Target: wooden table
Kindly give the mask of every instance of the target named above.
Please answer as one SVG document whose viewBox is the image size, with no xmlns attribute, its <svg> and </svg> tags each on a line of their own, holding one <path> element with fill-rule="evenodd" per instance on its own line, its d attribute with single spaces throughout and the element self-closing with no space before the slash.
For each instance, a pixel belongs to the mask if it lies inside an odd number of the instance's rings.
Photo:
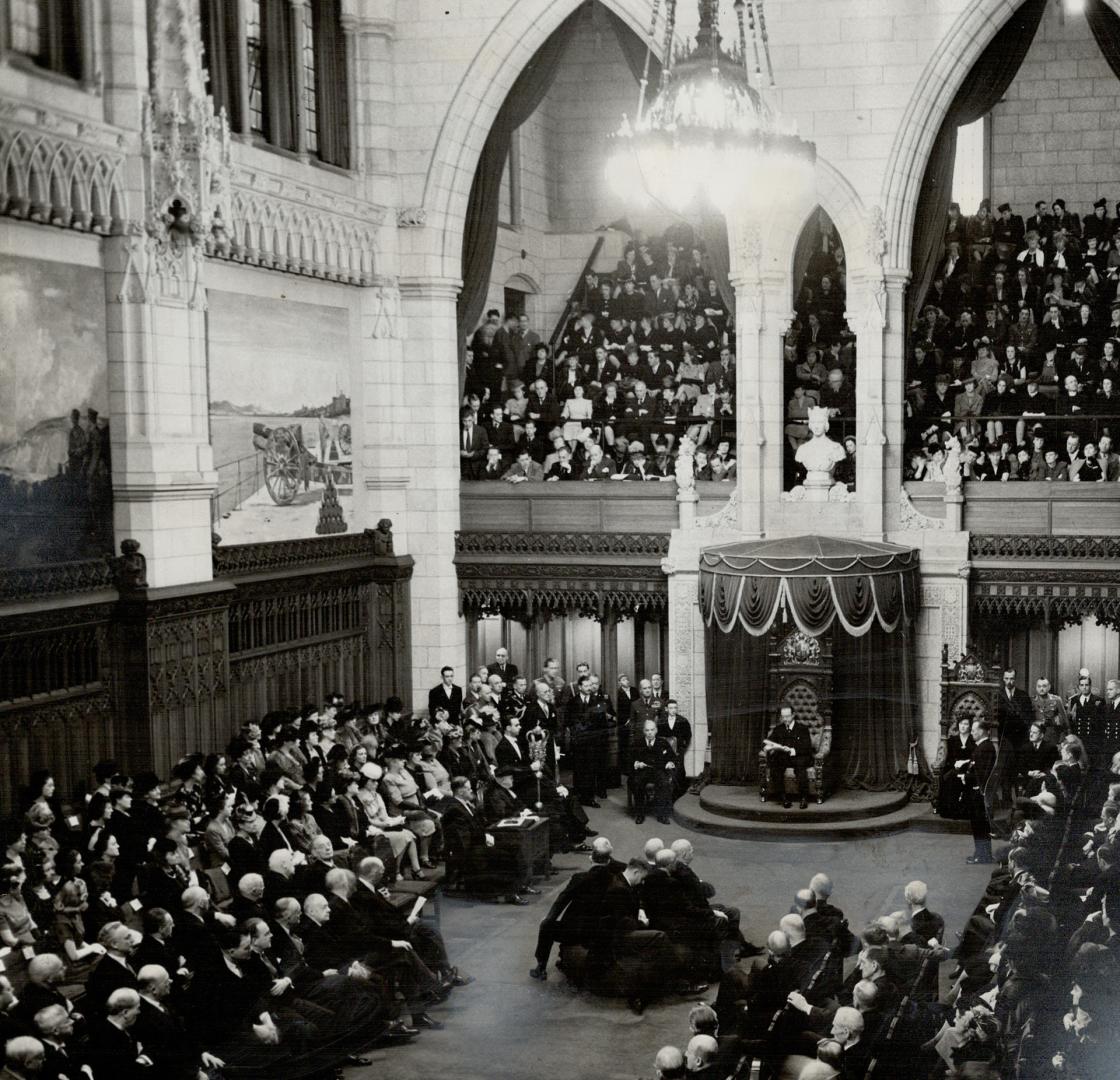
<svg viewBox="0 0 1120 1080">
<path fill-rule="evenodd" d="M 512 854 L 516 859 L 519 873 L 523 878 L 551 876 L 549 833 L 548 819 L 543 817 L 532 824 L 515 827 L 494 827 L 490 830 L 495 839 L 496 850 Z"/>
</svg>

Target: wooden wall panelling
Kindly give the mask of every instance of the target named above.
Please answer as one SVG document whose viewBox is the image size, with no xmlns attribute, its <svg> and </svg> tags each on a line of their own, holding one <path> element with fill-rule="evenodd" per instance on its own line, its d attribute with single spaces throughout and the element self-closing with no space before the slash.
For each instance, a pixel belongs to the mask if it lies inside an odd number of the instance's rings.
<svg viewBox="0 0 1120 1080">
<path fill-rule="evenodd" d="M 0 813 L 16 809 L 30 772 L 47 767 L 53 772 L 61 795 L 66 799 L 84 785 L 92 762 L 116 755 L 116 727 L 111 694 L 111 661 L 109 627 L 112 603 L 90 605 L 61 605 L 43 610 L 28 610 L 4 618 L 0 635 Z"/>
</svg>

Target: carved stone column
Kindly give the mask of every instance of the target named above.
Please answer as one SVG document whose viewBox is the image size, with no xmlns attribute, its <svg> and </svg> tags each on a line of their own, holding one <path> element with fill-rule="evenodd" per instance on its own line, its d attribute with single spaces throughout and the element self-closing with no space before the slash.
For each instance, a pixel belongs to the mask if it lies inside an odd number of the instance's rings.
<svg viewBox="0 0 1120 1080">
<path fill-rule="evenodd" d="M 857 337 L 857 355 L 855 389 L 856 411 L 856 502 L 860 505 L 864 535 L 870 539 L 881 539 L 884 532 L 884 489 L 882 468 L 886 438 L 883 428 L 884 362 L 884 337 L 888 323 L 886 286 L 881 276 L 871 274 L 860 278 L 850 275 L 847 284 L 847 320 Z"/>
<path fill-rule="evenodd" d="M 361 453 L 355 464 L 355 511 L 359 527 L 372 528 L 382 518 L 390 518 L 394 523 L 397 546 L 401 551 L 411 551 L 407 491 L 410 481 L 410 444 L 409 425 L 401 421 L 407 416 L 407 388 L 403 363 L 401 296 L 397 278 L 386 278 L 360 292 L 361 380 L 355 399 L 355 416 L 361 416 Z"/>
<path fill-rule="evenodd" d="M 149 11 L 151 88 L 145 103 L 142 148 L 135 184 L 141 194 L 139 216 L 127 223 L 124 236 L 106 239 L 106 279 L 114 525 L 117 539 L 135 538 L 146 556 L 151 588 L 210 580 L 210 496 L 217 486 L 209 440 L 205 329 L 204 245 L 216 209 L 228 210 L 230 137 L 224 120 L 216 119 L 204 87 L 198 22 L 190 6 L 174 0 L 154 0 Z"/>
<path fill-rule="evenodd" d="M 296 151 L 305 161 L 309 159 L 306 74 L 304 66 L 304 52 L 306 44 L 307 32 L 305 22 L 305 10 L 309 4 L 309 0 L 290 0 L 295 62 L 294 67 L 295 118 Z"/>
<path fill-rule="evenodd" d="M 413 588 L 413 687 L 417 707 L 426 707 L 426 691 L 434 682 L 443 663 L 462 668 L 466 658 L 465 626 L 458 609 L 458 588 L 454 562 L 454 536 L 460 525 L 459 498 L 457 320 L 457 302 L 461 281 L 437 276 L 401 277 L 400 284 L 402 336 L 407 342 L 407 385 L 401 385 L 401 402 L 396 411 L 396 432 L 412 481 L 402 492 L 408 548 L 417 562 Z"/>
</svg>

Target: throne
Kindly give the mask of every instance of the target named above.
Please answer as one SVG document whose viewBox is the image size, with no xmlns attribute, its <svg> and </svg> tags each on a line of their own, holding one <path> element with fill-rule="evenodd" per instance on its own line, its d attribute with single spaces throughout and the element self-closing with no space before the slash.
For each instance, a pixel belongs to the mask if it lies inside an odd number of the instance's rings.
<svg viewBox="0 0 1120 1080">
<path fill-rule="evenodd" d="M 796 630 L 791 632 L 772 632 L 768 674 L 769 691 L 767 700 L 776 702 L 775 719 L 780 708 L 787 705 L 792 708 L 795 719 L 809 729 L 814 755 L 807 767 L 810 794 L 819 805 L 836 788 L 838 780 L 836 763 L 831 754 L 832 744 L 831 708 L 832 680 L 831 631 L 814 639 Z M 775 776 L 764 752 L 759 752 L 759 794 L 761 800 L 797 793 L 796 773 L 792 766 L 784 768 L 782 777 Z"/>
<path fill-rule="evenodd" d="M 997 701 L 1002 683 L 1002 668 L 999 664 L 988 665 L 971 653 L 964 655 L 956 662 L 949 662 L 947 648 L 943 646 L 940 694 L 940 742 L 932 770 L 933 786 L 933 803 L 937 804 L 941 771 L 947 758 L 948 746 L 948 732 L 962 720 L 993 719 L 998 715 Z M 999 740 L 998 732 L 993 732 L 993 740 L 998 746 Z"/>
</svg>

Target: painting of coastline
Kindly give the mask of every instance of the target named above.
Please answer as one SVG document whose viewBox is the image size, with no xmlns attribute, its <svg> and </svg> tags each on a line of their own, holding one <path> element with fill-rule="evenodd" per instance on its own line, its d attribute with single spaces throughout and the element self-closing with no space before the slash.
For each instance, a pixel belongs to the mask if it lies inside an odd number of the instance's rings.
<svg viewBox="0 0 1120 1080">
<path fill-rule="evenodd" d="M 212 506 L 213 528 L 227 544 L 294 539 L 345 531 L 352 516 L 352 458 L 349 386 L 349 347 L 348 312 L 344 309 L 213 291 L 208 296 L 209 415 L 212 448 L 220 485 Z"/>
<path fill-rule="evenodd" d="M 8 565 L 21 566 L 74 561 L 112 553 L 113 543 L 104 283 L 99 269 L 9 256 L 0 265 L 0 459 L 0 545 Z"/>
</svg>

